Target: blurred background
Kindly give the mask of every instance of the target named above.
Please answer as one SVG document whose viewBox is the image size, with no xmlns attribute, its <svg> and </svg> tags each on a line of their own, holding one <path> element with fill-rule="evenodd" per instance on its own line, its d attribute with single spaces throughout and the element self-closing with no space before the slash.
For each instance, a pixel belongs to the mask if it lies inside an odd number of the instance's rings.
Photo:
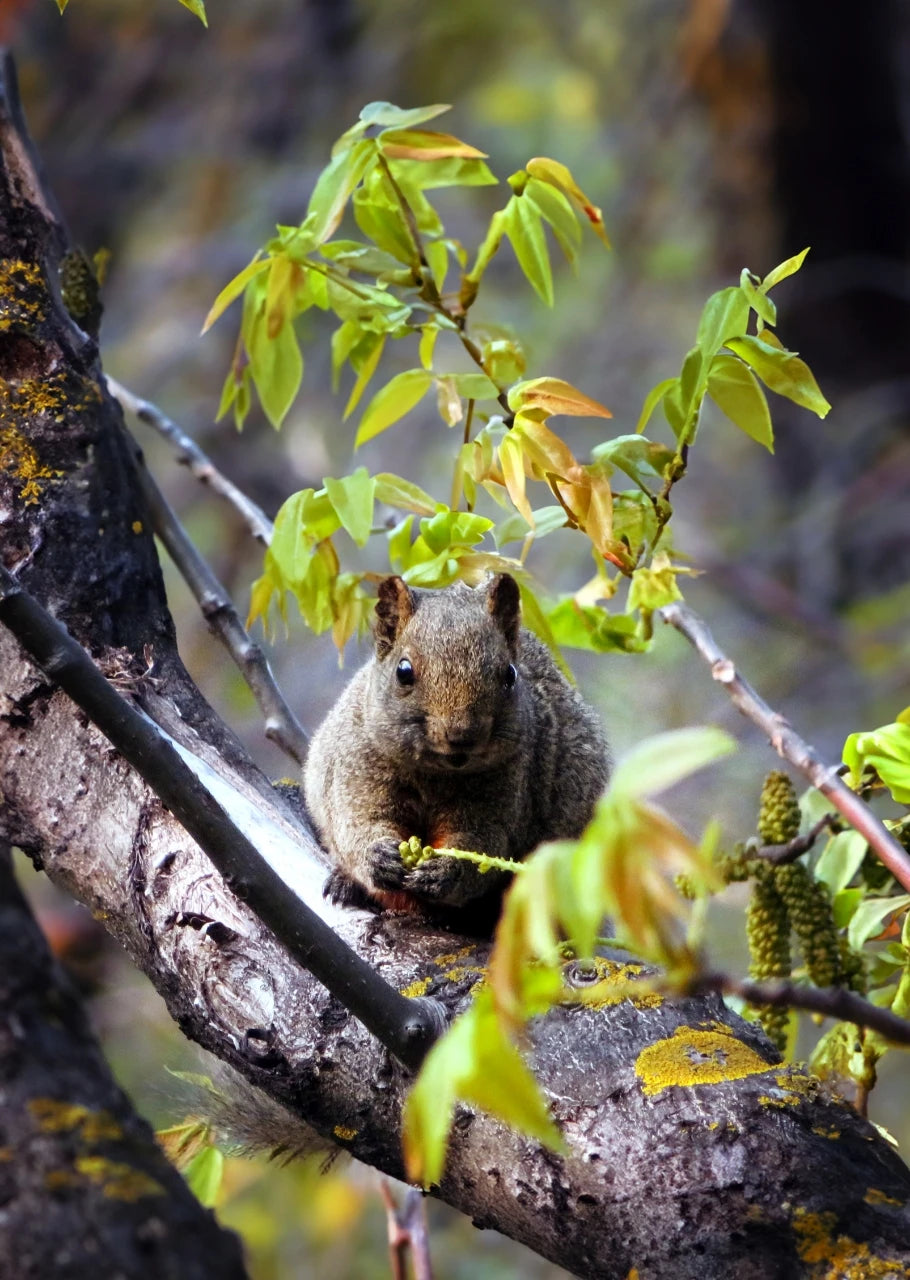
<svg viewBox="0 0 910 1280">
<path fill-rule="evenodd" d="M 529 374 L 563 376 L 613 409 L 612 435 L 634 430 L 643 398 L 654 382 L 677 372 L 708 293 L 812 245 L 805 268 L 776 291 L 782 340 L 809 362 L 834 409 L 824 422 L 772 396 L 777 448 L 773 458 L 723 421 L 706 416 L 676 496 L 676 544 L 702 572 L 685 593 L 753 683 L 827 757 L 837 760 L 846 734 L 892 720 L 910 701 L 910 144 L 910 16 L 899 0 L 877 0 L 861 13 L 842 0 L 764 0 L 258 0 L 212 0 L 208 31 L 175 1 L 72 0 L 62 19 L 51 0 L 2 0 L 0 37 L 15 50 L 30 127 L 75 238 L 87 252 L 110 251 L 101 346 L 107 372 L 172 415 L 270 515 L 292 491 L 363 464 L 407 473 L 427 485 L 450 463 L 458 442 L 428 411 L 415 464 L 413 427 L 400 424 L 352 457 L 353 432 L 330 389 L 327 329 L 308 316 L 305 386 L 280 435 L 254 410 L 243 433 L 213 421 L 240 318 L 230 311 L 204 339 L 198 331 L 216 293 L 281 223 L 298 223 L 331 143 L 373 98 L 406 106 L 452 102 L 440 125 L 483 149 L 501 180 L 535 154 L 562 159 L 602 210 L 615 250 L 609 256 L 589 237 L 579 273 L 559 271 L 553 312 L 537 301 L 505 249 L 481 295 L 481 318 L 513 325 L 529 350 Z M 729 706 L 681 637 L 662 633 L 648 656 L 572 657 L 584 692 L 601 710 L 618 755 L 647 733 L 705 721 L 726 726 L 743 744 L 737 758 L 668 795 L 667 806 L 696 836 L 715 814 L 730 841 L 752 833 L 762 776 L 776 764 L 767 742 Z M 257 1280 L 284 1280 L 317 1263 L 325 1277 L 387 1276 L 383 1214 L 371 1174 L 269 1169 L 232 1163 L 222 1217 L 245 1232 Z M 185 1067 L 191 1056 L 145 983 L 105 950 L 92 975 L 96 1019 L 121 1080 L 155 1124 L 175 1118 L 162 1065 Z M 153 470 L 244 613 L 261 558 L 232 511 L 199 486 L 147 428 L 135 426 Z M 165 566 L 183 656 L 193 675 L 272 777 L 291 767 L 263 738 L 256 708 L 230 662 L 213 643 L 185 587 Z M 440 1277 L 558 1276 L 558 1270 L 434 1205 L 433 1246 Z M 357 655 L 340 671 L 330 639 L 312 637 L 294 617 L 271 651 L 276 674 L 308 729 L 334 700 Z M 585 551 L 559 533 L 535 548 L 529 565 L 550 590 L 569 589 L 589 576 Z M 440 198 L 448 230 L 470 246 L 503 195 L 502 187 Z M 714 912 L 718 961 L 740 971 L 747 964 L 737 889 Z M 892 1054 L 870 1114 L 910 1145 L 910 1120 L 889 1080 L 907 1061 Z M 571 443 L 582 454 L 604 437 L 601 424 L 572 420 Z M 385 363 L 386 377 L 414 362 L 404 343 Z"/>
</svg>

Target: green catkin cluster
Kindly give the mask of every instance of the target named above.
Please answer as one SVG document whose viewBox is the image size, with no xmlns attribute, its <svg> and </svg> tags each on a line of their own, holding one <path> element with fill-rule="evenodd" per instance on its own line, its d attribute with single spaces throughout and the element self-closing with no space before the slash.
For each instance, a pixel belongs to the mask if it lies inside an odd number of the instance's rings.
<svg viewBox="0 0 910 1280">
<path fill-rule="evenodd" d="M 863 957 L 850 947 L 846 937 L 840 936 L 839 941 L 840 974 L 842 984 L 855 993 L 865 996 L 867 992 L 867 975 Z"/>
<path fill-rule="evenodd" d="M 790 924 L 785 904 L 777 888 L 771 867 L 762 865 L 754 882 L 747 912 L 747 933 L 750 955 L 750 976 L 757 981 L 769 981 L 789 978 L 791 973 Z M 758 1018 L 770 1040 L 781 1050 L 785 1048 L 788 1010 L 782 1007 L 758 1006 L 756 1010 Z"/>
<path fill-rule="evenodd" d="M 841 975 L 841 960 L 838 933 L 834 923 L 830 898 L 824 886 L 813 879 L 803 863 L 797 861 L 774 868 L 774 883 L 786 909 L 790 924 L 797 937 L 804 957 L 809 978 L 817 987 L 828 987 L 837 984 Z"/>
<path fill-rule="evenodd" d="M 750 876 L 749 865 L 744 855 L 744 846 L 738 843 L 732 853 L 719 853 L 714 860 L 714 868 L 718 877 L 725 886 L 736 881 L 745 881 Z M 699 890 L 692 876 L 685 873 L 680 873 L 674 877 L 674 882 L 682 897 L 693 900 L 699 896 Z"/>
<path fill-rule="evenodd" d="M 97 333 L 101 317 L 101 305 L 99 284 L 92 263 L 81 250 L 76 249 L 65 254 L 59 263 L 59 274 L 62 299 L 69 313 L 78 324 L 93 336 Z"/>
<path fill-rule="evenodd" d="M 871 889 L 878 892 L 884 890 L 892 879 L 891 874 L 888 869 L 871 851 L 867 851 L 860 868 L 860 873 L 865 884 Z M 907 831 L 905 830 L 902 837 L 897 831 L 892 832 L 906 848 L 907 844 Z"/>
<path fill-rule="evenodd" d="M 761 794 L 758 824 L 758 832 L 765 845 L 778 845 L 787 843 L 798 835 L 801 817 L 794 787 L 788 775 L 781 771 L 773 771 L 767 775 Z"/>
</svg>

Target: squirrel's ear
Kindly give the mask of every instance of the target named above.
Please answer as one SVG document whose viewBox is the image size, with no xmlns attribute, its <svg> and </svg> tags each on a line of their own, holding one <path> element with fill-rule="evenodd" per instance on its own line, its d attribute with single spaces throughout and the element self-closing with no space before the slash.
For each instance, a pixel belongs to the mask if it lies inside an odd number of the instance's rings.
<svg viewBox="0 0 910 1280">
<path fill-rule="evenodd" d="M 519 587 L 514 578 L 507 574 L 501 573 L 492 578 L 488 585 L 488 610 L 497 621 L 502 629 L 509 646 L 514 652 L 517 648 L 520 626 L 521 611 Z"/>
<path fill-rule="evenodd" d="M 390 651 L 400 631 L 413 614 L 415 605 L 414 597 L 402 578 L 398 576 L 390 576 L 379 584 L 374 626 L 374 636 L 377 655 L 382 658 Z"/>
</svg>

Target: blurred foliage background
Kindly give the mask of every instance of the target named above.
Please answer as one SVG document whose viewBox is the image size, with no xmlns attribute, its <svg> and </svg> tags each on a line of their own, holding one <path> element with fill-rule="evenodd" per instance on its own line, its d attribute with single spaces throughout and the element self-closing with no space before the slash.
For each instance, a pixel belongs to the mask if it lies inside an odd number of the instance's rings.
<svg viewBox="0 0 910 1280">
<path fill-rule="evenodd" d="M 259 0 L 212 3 L 208 30 L 174 1 L 73 0 L 62 19 L 50 0 L 3 0 L 0 37 L 15 50 L 31 129 L 75 238 L 87 252 L 110 250 L 102 339 L 105 370 L 177 419 L 271 515 L 291 491 L 352 470 L 352 435 L 329 388 L 328 341 L 310 348 L 305 389 L 279 436 L 255 409 L 243 434 L 213 420 L 239 321 L 229 314 L 202 340 L 199 327 L 215 295 L 279 222 L 297 223 L 330 144 L 368 100 L 455 104 L 442 126 L 487 151 L 500 179 L 537 154 L 561 158 L 602 208 L 615 253 L 586 248 L 580 273 L 561 272 L 552 313 L 533 297 L 508 254 L 499 255 L 482 304 L 484 319 L 513 324 L 529 348 L 529 373 L 562 376 L 614 410 L 613 432 L 633 431 L 646 390 L 677 370 L 708 292 L 812 245 L 806 267 L 778 291 L 781 337 L 809 361 L 834 409 L 824 423 L 775 398 L 776 458 L 720 423 L 706 420 L 676 499 L 676 543 L 703 572 L 686 594 L 765 698 L 832 760 L 849 732 L 889 721 L 910 701 L 910 505 L 910 149 L 910 20 L 899 0 L 877 0 L 859 20 L 846 0 L 802 0 L 797 33 L 787 0 Z M 648 732 L 709 721 L 734 731 L 743 747 L 733 762 L 678 789 L 667 804 L 694 833 L 717 814 L 730 841 L 752 833 L 762 775 L 776 764 L 766 743 L 731 708 L 679 636 L 660 634 L 650 655 L 576 661 L 581 686 L 601 710 L 618 754 Z M 388 1275 L 383 1214 L 371 1174 L 231 1164 L 221 1216 L 246 1234 L 256 1280 L 285 1280 L 317 1266 L 325 1277 Z M 175 1119 L 163 1065 L 186 1066 L 193 1058 L 147 985 L 49 900 L 44 915 L 83 939 L 97 1023 L 122 1082 L 156 1124 Z M 232 512 L 198 486 L 150 431 L 136 428 L 155 472 L 194 538 L 244 610 L 260 557 Z M 252 698 L 210 637 L 185 587 L 164 566 L 183 655 L 193 675 L 273 777 L 288 773 L 288 764 L 263 738 Z M 432 1205 L 433 1254 L 441 1277 L 557 1276 L 558 1269 Z M 295 619 L 271 652 L 277 675 L 307 727 L 314 727 L 345 681 L 328 637 L 312 638 Z M 458 445 L 428 409 L 415 471 L 413 428 L 397 427 L 361 451 L 366 465 L 429 478 Z M 534 551 L 530 564 L 544 584 L 565 589 L 588 576 L 584 550 L 560 533 Z M 733 887 L 714 911 L 718 959 L 738 972 L 746 967 L 741 898 Z M 895 1084 L 906 1060 L 891 1054 L 870 1114 L 910 1145 L 910 1121 Z M 497 190 L 480 189 L 474 210 L 461 195 L 443 205 L 451 232 L 473 242 Z M 572 423 L 569 443 L 582 455 L 600 439 L 596 422 Z"/>
</svg>

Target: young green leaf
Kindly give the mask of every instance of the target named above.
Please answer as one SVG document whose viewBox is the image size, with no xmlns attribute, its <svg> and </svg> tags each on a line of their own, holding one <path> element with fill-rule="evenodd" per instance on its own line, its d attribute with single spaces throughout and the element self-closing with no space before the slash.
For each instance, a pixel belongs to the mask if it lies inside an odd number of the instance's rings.
<svg viewBox="0 0 910 1280">
<path fill-rule="evenodd" d="M 773 431 L 770 413 L 764 393 L 753 373 L 742 361 L 731 355 L 719 354 L 711 363 L 707 386 L 708 393 L 726 416 L 744 432 L 773 453 Z"/>
<path fill-rule="evenodd" d="M 740 287 L 750 306 L 754 310 L 764 324 L 772 326 L 777 325 L 777 309 L 775 304 L 762 290 L 753 278 L 748 268 L 743 268 L 740 279 Z"/>
<path fill-rule="evenodd" d="M 204 27 L 208 27 L 207 17 L 203 0 L 179 0 L 179 2 L 198 18 L 202 23 Z M 69 0 L 57 0 L 59 10 L 62 14 Z"/>
<path fill-rule="evenodd" d="M 531 202 L 550 226 L 559 245 L 567 259 L 574 265 L 578 256 L 577 250 L 582 238 L 582 232 L 576 215 L 568 199 L 560 189 L 538 179 L 529 178 L 522 194 L 522 198 Z"/>
<path fill-rule="evenodd" d="M 356 380 L 343 411 L 343 420 L 347 420 L 358 404 L 365 388 L 376 370 L 384 348 L 386 337 L 384 333 L 365 332 L 350 353 L 350 360 L 357 374 Z"/>
<path fill-rule="evenodd" d="M 351 148 L 335 156 L 321 173 L 309 201 L 304 226 L 312 248 L 331 238 L 341 221 L 348 201 L 354 191 L 377 163 L 378 155 L 375 141 L 371 139 L 362 139 Z"/>
<path fill-rule="evenodd" d="M 646 492 L 648 479 L 661 481 L 665 479 L 667 470 L 676 456 L 673 450 L 658 442 L 654 442 L 639 434 L 618 436 L 592 449 L 592 460 L 600 462 L 606 462 L 622 471 Z"/>
<path fill-rule="evenodd" d="M 801 267 L 809 251 L 809 246 L 800 253 L 786 260 L 773 269 L 763 280 L 760 287 L 765 294 L 771 288 L 786 278 L 796 273 Z"/>
<path fill-rule="evenodd" d="M 704 358 L 705 368 L 730 337 L 737 337 L 746 333 L 749 311 L 749 303 L 741 289 L 731 286 L 712 295 L 705 304 L 698 326 L 696 343 Z"/>
<path fill-rule="evenodd" d="M 329 498 L 344 528 L 358 546 L 364 546 L 368 540 L 372 529 L 376 479 L 370 475 L 365 467 L 361 467 L 351 475 L 341 479 L 325 478 L 324 485 Z"/>
<path fill-rule="evenodd" d="M 644 431 L 657 405 L 663 402 L 667 395 L 678 387 L 679 381 L 678 376 L 661 380 L 647 395 L 635 430 L 639 435 Z"/>
<path fill-rule="evenodd" d="M 819 858 L 814 870 L 815 878 L 825 884 L 834 896 L 847 886 L 860 869 L 868 849 L 868 844 L 863 836 L 852 829 L 838 833 L 831 838 Z"/>
<path fill-rule="evenodd" d="M 257 254 L 253 261 L 221 290 L 207 315 L 201 333 L 205 333 L 244 290 L 249 282 L 270 266 L 271 258 L 261 257 Z"/>
<path fill-rule="evenodd" d="M 377 101 L 369 103 L 361 110 L 359 120 L 367 126 L 380 126 L 384 128 L 409 129 L 435 118 L 451 109 L 451 104 L 435 104 L 417 108 L 403 109 L 390 103 Z"/>
<path fill-rule="evenodd" d="M 602 241 L 606 248 L 610 247 L 604 226 L 601 210 L 591 202 L 575 181 L 568 167 L 557 161 L 543 157 L 530 159 L 525 167 L 529 176 L 550 184 L 564 192 L 567 197 L 577 205 L 588 219 L 594 231 Z"/>
<path fill-rule="evenodd" d="M 779 348 L 757 337 L 747 335 L 728 339 L 725 345 L 749 365 L 770 389 L 824 418 L 832 407 L 821 392 L 815 379 L 807 365 L 796 354 Z"/>
<path fill-rule="evenodd" d="M 488 992 L 481 993 L 473 1005 L 456 1020 L 446 1035 L 430 1051 L 404 1107 L 403 1140 L 406 1167 L 409 1179 L 426 1187 L 441 1181 L 447 1141 L 457 1100 L 477 1107 L 557 1151 L 565 1150 L 562 1138 L 549 1115 L 543 1095 L 514 1045 L 508 1040 L 496 1015 Z"/>
<path fill-rule="evenodd" d="M 364 413 L 358 428 L 355 443 L 356 448 L 372 439 L 407 414 L 421 399 L 433 382 L 433 376 L 425 369 L 413 369 L 398 374 L 374 396 Z"/>
<path fill-rule="evenodd" d="M 871 731 L 851 734 L 846 740 L 843 751 L 843 760 L 849 769 L 848 784 L 855 788 L 860 787 L 865 771 L 869 768 L 873 769 L 898 803 L 910 805 L 910 725 L 902 720 Z"/>
<path fill-rule="evenodd" d="M 850 920 L 847 933 L 849 944 L 855 951 L 861 951 L 866 942 L 882 933 L 886 921 L 894 914 L 905 911 L 910 903 L 910 893 L 884 898 L 868 898 L 861 902 Z"/>
<path fill-rule="evenodd" d="M 378 473 L 375 478 L 375 497 L 378 502 L 397 508 L 428 516 L 435 515 L 438 505 L 432 497 L 412 482 L 390 473 Z"/>
<path fill-rule="evenodd" d="M 184 1176 L 191 1190 L 201 1204 L 207 1208 L 212 1208 L 216 1205 L 223 1178 L 224 1168 L 224 1156 L 216 1146 L 208 1146 L 195 1155 L 184 1170 Z"/>
<path fill-rule="evenodd" d="M 303 357 L 292 324 L 288 321 L 272 338 L 268 335 L 264 314 L 260 314 L 246 339 L 252 377 L 264 411 L 270 422 L 276 429 L 280 427 L 300 387 L 304 369 Z"/>
<path fill-rule="evenodd" d="M 554 301 L 552 273 L 540 214 L 535 206 L 527 202 L 520 196 L 512 196 L 504 211 L 504 229 L 509 238 L 523 273 L 541 298 L 548 306 L 552 306 Z"/>
<path fill-rule="evenodd" d="M 700 726 L 668 731 L 645 740 L 624 757 L 614 772 L 610 788 L 612 793 L 638 797 L 657 794 L 711 763 L 735 751 L 737 747 L 735 740 L 724 731 L 712 726 Z"/>
</svg>

